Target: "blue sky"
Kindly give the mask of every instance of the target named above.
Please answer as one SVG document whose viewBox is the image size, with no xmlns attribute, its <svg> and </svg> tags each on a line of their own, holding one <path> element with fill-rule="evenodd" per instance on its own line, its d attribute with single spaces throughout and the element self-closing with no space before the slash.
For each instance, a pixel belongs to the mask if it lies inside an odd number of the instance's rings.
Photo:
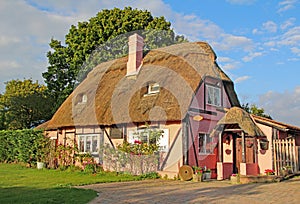
<svg viewBox="0 0 300 204">
<path fill-rule="evenodd" d="M 126 0 L 122 1 L 110 0 L 66 0 L 62 1 L 56 0 L 16 0 L 12 1 L 0 0 L 0 52 L 0 93 L 4 91 L 5 86 L 4 82 L 14 79 L 32 78 L 42 83 L 41 73 L 46 71 L 47 63 L 46 53 L 49 49 L 48 43 L 52 37 L 63 41 L 71 25 L 81 21 L 85 21 L 103 9 L 110 9 L 114 7 L 124 8 L 126 6 L 149 10 L 155 16 L 163 16 L 170 21 L 175 32 L 184 35 L 191 41 L 206 41 L 212 46 L 218 57 L 217 61 L 220 66 L 230 77 L 235 83 L 235 87 L 241 103 L 254 103 L 261 107 L 276 120 L 300 126 L 300 11 L 300 0 L 266 0 L 262 1 L 256 0 L 171 0 Z"/>
</svg>

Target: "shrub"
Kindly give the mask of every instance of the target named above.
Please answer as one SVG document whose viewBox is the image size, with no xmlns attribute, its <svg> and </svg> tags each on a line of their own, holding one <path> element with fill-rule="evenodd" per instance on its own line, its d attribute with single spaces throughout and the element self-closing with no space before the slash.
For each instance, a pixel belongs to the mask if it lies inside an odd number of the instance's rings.
<svg viewBox="0 0 300 204">
<path fill-rule="evenodd" d="M 48 142 L 49 139 L 44 136 L 41 131 L 29 129 L 19 130 L 0 131 L 0 162 L 4 162 L 8 163 L 15 162 L 22 162 L 26 163 L 30 165 L 35 165 L 39 158 L 39 157 L 47 155 L 46 149 L 50 149 L 48 147 L 49 143 Z M 45 151 L 41 151 L 41 148 L 44 148 Z M 43 144 L 43 146 L 40 145 Z"/>
</svg>

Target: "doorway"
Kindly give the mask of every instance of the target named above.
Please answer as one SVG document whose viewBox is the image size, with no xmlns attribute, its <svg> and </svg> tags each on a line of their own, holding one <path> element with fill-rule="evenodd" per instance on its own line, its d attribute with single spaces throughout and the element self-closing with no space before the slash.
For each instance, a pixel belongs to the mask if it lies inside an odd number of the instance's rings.
<svg viewBox="0 0 300 204">
<path fill-rule="evenodd" d="M 243 157 L 242 152 L 243 154 L 242 137 L 235 133 L 233 135 L 233 173 L 236 174 L 240 173 L 240 163 L 244 162 L 243 161 Z M 246 137 L 245 140 L 245 152 L 244 150 L 245 156 L 245 161 L 247 164 L 251 164 L 255 163 L 255 156 L 254 152 L 255 148 L 255 142 L 254 138 L 250 137 Z"/>
</svg>

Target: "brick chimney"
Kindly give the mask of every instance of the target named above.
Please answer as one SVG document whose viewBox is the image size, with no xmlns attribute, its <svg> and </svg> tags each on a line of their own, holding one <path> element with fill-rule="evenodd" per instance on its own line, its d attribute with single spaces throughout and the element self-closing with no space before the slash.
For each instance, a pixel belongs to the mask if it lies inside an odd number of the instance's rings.
<svg viewBox="0 0 300 204">
<path fill-rule="evenodd" d="M 128 56 L 127 69 L 127 76 L 134 75 L 138 73 L 140 66 L 141 68 L 143 57 L 143 49 L 144 43 L 143 38 L 139 35 L 135 33 L 136 34 L 131 35 L 128 40 L 129 52 Z"/>
</svg>

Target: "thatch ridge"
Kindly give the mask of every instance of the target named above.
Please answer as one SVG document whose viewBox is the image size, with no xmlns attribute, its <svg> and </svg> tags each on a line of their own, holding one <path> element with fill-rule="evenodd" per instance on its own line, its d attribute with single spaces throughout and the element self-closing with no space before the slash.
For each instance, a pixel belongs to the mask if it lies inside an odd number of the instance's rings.
<svg viewBox="0 0 300 204">
<path fill-rule="evenodd" d="M 231 107 L 224 116 L 217 124 L 217 126 L 233 125 L 236 124 L 238 125 L 240 129 L 241 129 L 249 136 L 255 136 L 253 137 L 260 136 L 265 136 L 264 134 L 256 124 L 249 113 L 239 107 Z"/>
</svg>

